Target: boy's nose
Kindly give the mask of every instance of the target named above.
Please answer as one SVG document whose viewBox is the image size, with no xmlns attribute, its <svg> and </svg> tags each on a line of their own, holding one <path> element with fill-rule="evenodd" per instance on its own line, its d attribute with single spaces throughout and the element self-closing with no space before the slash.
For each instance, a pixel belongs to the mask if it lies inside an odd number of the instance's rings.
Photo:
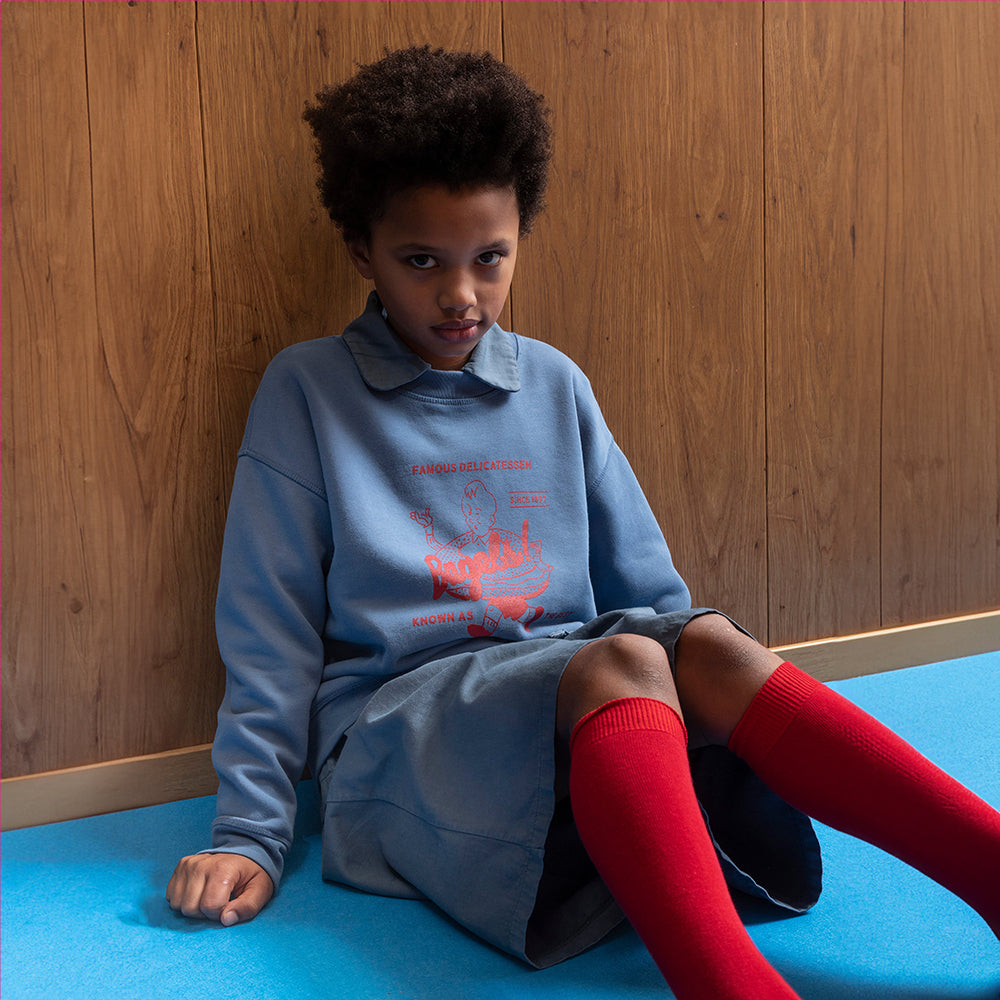
<svg viewBox="0 0 1000 1000">
<path fill-rule="evenodd" d="M 474 283 L 469 275 L 462 271 L 454 271 L 446 274 L 439 290 L 438 299 L 438 306 L 444 310 L 460 312 L 476 306 L 476 299 Z"/>
</svg>

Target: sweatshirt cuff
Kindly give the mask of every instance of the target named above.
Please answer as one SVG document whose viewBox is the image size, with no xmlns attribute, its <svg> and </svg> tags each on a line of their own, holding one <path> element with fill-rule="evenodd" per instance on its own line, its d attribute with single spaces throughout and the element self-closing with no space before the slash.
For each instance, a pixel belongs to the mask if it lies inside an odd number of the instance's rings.
<svg viewBox="0 0 1000 1000">
<path fill-rule="evenodd" d="M 227 853 L 238 854 L 248 858 L 262 867 L 271 880 L 277 892 L 283 872 L 286 846 L 270 838 L 256 838 L 243 831 L 234 829 L 227 824 L 216 821 L 212 830 L 212 847 L 197 853 Z"/>
</svg>

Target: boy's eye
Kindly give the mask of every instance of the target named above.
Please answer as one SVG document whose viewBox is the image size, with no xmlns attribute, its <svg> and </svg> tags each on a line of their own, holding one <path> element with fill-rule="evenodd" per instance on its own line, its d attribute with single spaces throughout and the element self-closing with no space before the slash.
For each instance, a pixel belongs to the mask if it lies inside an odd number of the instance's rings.
<svg viewBox="0 0 1000 1000">
<path fill-rule="evenodd" d="M 480 264 L 487 266 L 495 266 L 501 262 L 504 256 L 498 251 L 494 251 L 490 250 L 480 255 L 477 259 Z"/>
<path fill-rule="evenodd" d="M 407 258 L 407 262 L 417 269 L 425 270 L 433 267 L 435 263 L 434 258 L 427 254 L 415 254 Z"/>
</svg>

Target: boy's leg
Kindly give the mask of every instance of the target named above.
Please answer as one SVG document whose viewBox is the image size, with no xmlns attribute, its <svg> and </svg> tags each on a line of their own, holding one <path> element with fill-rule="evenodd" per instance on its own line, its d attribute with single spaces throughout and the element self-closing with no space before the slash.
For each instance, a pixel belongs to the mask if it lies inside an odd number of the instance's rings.
<svg viewBox="0 0 1000 1000">
<path fill-rule="evenodd" d="M 793 806 L 824 823 L 879 846 L 927 874 L 973 906 L 1000 937 L 1000 814 L 933 764 L 871 716 L 808 675 L 753 642 L 717 614 L 693 620 L 685 628 L 677 647 L 677 686 L 688 717 L 698 719 L 709 740 L 728 744 L 775 792 Z M 748 686 L 737 678 L 748 673 L 747 664 L 768 664 L 769 676 L 748 699 Z M 731 714 L 745 700 L 747 704 L 734 727 Z M 729 692 L 724 699 L 716 696 L 720 690 Z"/>
<path fill-rule="evenodd" d="M 783 799 L 819 821 L 875 844 L 928 875 L 969 903 L 1000 938 L 1000 814 L 909 746 L 906 742 L 844 698 L 786 662 L 766 681 L 733 733 L 728 745 Z"/>
<path fill-rule="evenodd" d="M 595 866 L 643 940 L 678 1000 L 792 1000 L 796 995 L 756 949 L 735 910 L 694 794 L 687 757 L 687 737 L 665 652 L 659 644 L 635 635 L 593 641 L 572 659 L 560 689 L 559 729 L 564 738 L 570 729 L 570 797 L 577 828 Z"/>
<path fill-rule="evenodd" d="M 794 997 L 753 946 L 735 915 L 721 873 L 701 852 L 706 845 L 715 858 L 691 789 L 683 733 L 668 721 L 672 711 L 698 734 L 697 741 L 728 744 L 786 801 L 819 820 L 873 842 L 927 873 L 970 903 L 1000 937 L 1000 815 L 860 709 L 746 637 L 719 615 L 706 615 L 687 624 L 677 648 L 675 689 L 662 649 L 636 635 L 592 642 L 571 661 L 560 689 L 558 729 L 564 739 L 572 729 L 571 799 L 580 834 L 597 867 L 641 935 L 678 997 Z M 716 974 L 730 983 L 706 985 L 702 977 L 709 954 Z M 740 980 L 740 967 L 754 969 L 751 986 Z M 740 955 L 730 977 L 724 956 Z M 698 886 L 692 894 L 679 891 L 685 886 Z"/>
</svg>

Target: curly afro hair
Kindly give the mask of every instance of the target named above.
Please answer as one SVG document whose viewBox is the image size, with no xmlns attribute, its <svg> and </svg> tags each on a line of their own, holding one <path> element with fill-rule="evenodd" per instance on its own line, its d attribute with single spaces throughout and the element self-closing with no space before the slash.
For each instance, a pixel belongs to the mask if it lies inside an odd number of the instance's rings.
<svg viewBox="0 0 1000 1000">
<path fill-rule="evenodd" d="M 346 240 L 370 238 L 370 226 L 382 216 L 387 200 L 396 193 L 423 185 L 443 185 L 453 190 L 486 186 L 513 187 L 517 198 L 522 236 L 542 209 L 552 139 L 543 97 L 530 89 L 521 77 L 490 54 L 451 52 L 424 46 L 389 52 L 380 60 L 360 67 L 356 75 L 340 85 L 324 87 L 302 115 L 314 131 L 320 175 L 318 182 L 322 202 Z"/>
</svg>

